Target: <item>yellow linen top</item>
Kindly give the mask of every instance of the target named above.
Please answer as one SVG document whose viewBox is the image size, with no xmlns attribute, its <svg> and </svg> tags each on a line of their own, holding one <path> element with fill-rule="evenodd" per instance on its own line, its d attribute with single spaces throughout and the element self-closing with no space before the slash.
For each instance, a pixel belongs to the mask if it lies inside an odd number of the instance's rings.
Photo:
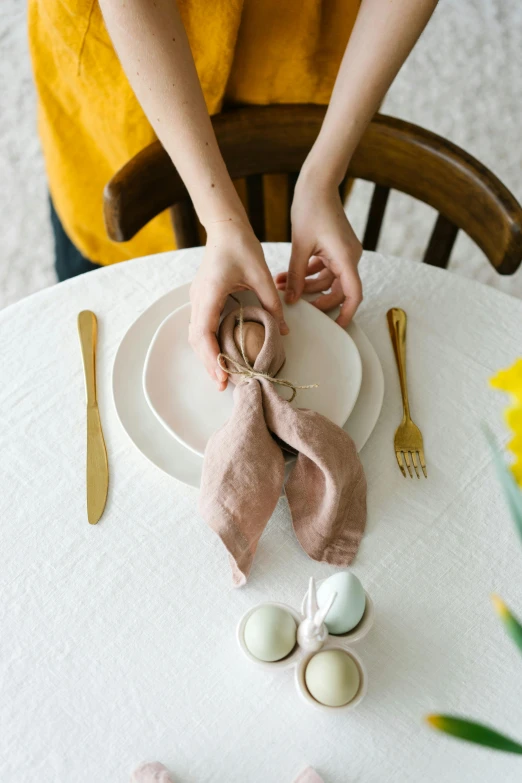
<svg viewBox="0 0 522 783">
<path fill-rule="evenodd" d="M 155 139 L 155 134 L 135 97 L 108 36 L 97 0 L 29 0 L 29 39 L 38 96 L 38 121 L 52 200 L 67 233 L 86 258 L 105 265 L 175 247 L 168 212 L 157 217 L 127 243 L 114 243 L 106 236 L 102 208 L 103 189 L 108 180 L 130 158 Z M 224 101 L 248 104 L 294 103 L 328 103 L 341 60 L 358 11 L 359 0 L 177 0 L 210 114 L 219 113 Z"/>
</svg>

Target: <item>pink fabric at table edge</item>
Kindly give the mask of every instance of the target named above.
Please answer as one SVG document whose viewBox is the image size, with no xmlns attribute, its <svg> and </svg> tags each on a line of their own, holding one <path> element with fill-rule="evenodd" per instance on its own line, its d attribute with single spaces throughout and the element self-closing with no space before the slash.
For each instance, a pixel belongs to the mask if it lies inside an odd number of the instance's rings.
<svg viewBox="0 0 522 783">
<path fill-rule="evenodd" d="M 146 762 L 139 765 L 139 767 L 132 773 L 130 783 L 174 783 L 165 766 L 159 762 Z M 325 783 L 312 767 L 306 767 L 292 783 Z"/>
</svg>

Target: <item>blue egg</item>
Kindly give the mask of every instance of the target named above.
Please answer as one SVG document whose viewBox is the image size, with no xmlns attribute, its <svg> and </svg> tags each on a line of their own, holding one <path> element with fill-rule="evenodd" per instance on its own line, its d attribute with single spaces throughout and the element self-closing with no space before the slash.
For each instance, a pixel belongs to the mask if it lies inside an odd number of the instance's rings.
<svg viewBox="0 0 522 783">
<path fill-rule="evenodd" d="M 344 571 L 333 575 L 327 579 L 317 588 L 317 599 L 319 607 L 325 606 L 335 591 L 337 596 L 325 619 L 325 623 L 329 633 L 336 635 L 344 634 L 356 627 L 363 617 L 366 604 L 366 594 L 360 581 L 351 571 Z"/>
</svg>

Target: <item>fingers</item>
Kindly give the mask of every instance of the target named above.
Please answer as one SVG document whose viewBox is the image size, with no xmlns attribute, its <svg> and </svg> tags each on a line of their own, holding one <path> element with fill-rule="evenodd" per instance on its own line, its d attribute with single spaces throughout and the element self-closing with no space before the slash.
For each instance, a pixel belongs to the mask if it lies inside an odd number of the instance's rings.
<svg viewBox="0 0 522 783">
<path fill-rule="evenodd" d="M 327 311 L 335 308 L 342 304 L 344 297 L 343 291 L 337 281 L 335 281 L 331 292 L 318 297 L 311 303 L 317 308 L 322 311 Z"/>
<path fill-rule="evenodd" d="M 316 274 L 324 269 L 324 263 L 321 258 L 314 256 L 309 262 L 305 273 L 305 277 Z M 288 275 L 287 271 L 276 274 L 274 278 L 278 290 L 285 290 Z"/>
<path fill-rule="evenodd" d="M 226 296 L 213 297 L 209 296 L 195 297 L 194 301 L 189 329 L 189 342 L 192 347 L 203 363 L 209 375 L 217 384 L 219 390 L 223 391 L 227 387 L 228 375 L 218 367 L 217 358 L 220 351 L 216 335 L 219 324 L 220 315 L 223 308 Z"/>
<path fill-rule="evenodd" d="M 259 299 L 262 306 L 266 310 L 273 316 L 279 325 L 280 332 L 283 336 L 289 333 L 289 328 L 285 321 L 283 313 L 282 303 L 275 286 L 273 279 L 267 271 L 266 275 L 254 281 L 252 286 Z"/>
<path fill-rule="evenodd" d="M 322 311 L 327 311 L 339 306 L 341 309 L 336 321 L 340 326 L 345 327 L 349 324 L 362 300 L 362 285 L 357 270 L 350 267 L 342 273 L 341 277 L 334 281 L 331 292 L 318 297 L 312 304 Z"/>
<path fill-rule="evenodd" d="M 288 272 L 287 272 L 285 292 L 285 301 L 290 304 L 298 300 L 303 291 L 305 278 L 312 253 L 310 248 L 300 245 L 294 241 L 292 244 L 292 249 Z"/>
<path fill-rule="evenodd" d="M 324 261 L 321 257 L 317 256 L 312 256 L 308 264 L 306 272 L 306 276 L 314 275 L 322 271 L 325 267 Z"/>
<path fill-rule="evenodd" d="M 304 289 L 304 293 L 317 293 L 328 290 L 333 284 L 335 277 L 334 273 L 329 270 L 325 269 L 316 277 L 305 280 Z"/>
<path fill-rule="evenodd" d="M 363 298 L 362 284 L 356 268 L 350 267 L 341 275 L 340 282 L 344 297 L 341 307 L 340 313 L 336 321 L 340 326 L 345 327 L 350 323 Z"/>
</svg>

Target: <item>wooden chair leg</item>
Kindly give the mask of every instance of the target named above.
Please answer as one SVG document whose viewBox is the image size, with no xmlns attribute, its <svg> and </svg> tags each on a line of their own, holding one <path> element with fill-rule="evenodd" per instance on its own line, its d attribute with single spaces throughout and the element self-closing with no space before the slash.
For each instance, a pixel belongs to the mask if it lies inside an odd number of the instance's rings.
<svg viewBox="0 0 522 783">
<path fill-rule="evenodd" d="M 423 259 L 424 263 L 441 268 L 447 268 L 449 261 L 451 252 L 455 242 L 459 229 L 445 217 L 439 213 L 427 247 Z"/>
</svg>

